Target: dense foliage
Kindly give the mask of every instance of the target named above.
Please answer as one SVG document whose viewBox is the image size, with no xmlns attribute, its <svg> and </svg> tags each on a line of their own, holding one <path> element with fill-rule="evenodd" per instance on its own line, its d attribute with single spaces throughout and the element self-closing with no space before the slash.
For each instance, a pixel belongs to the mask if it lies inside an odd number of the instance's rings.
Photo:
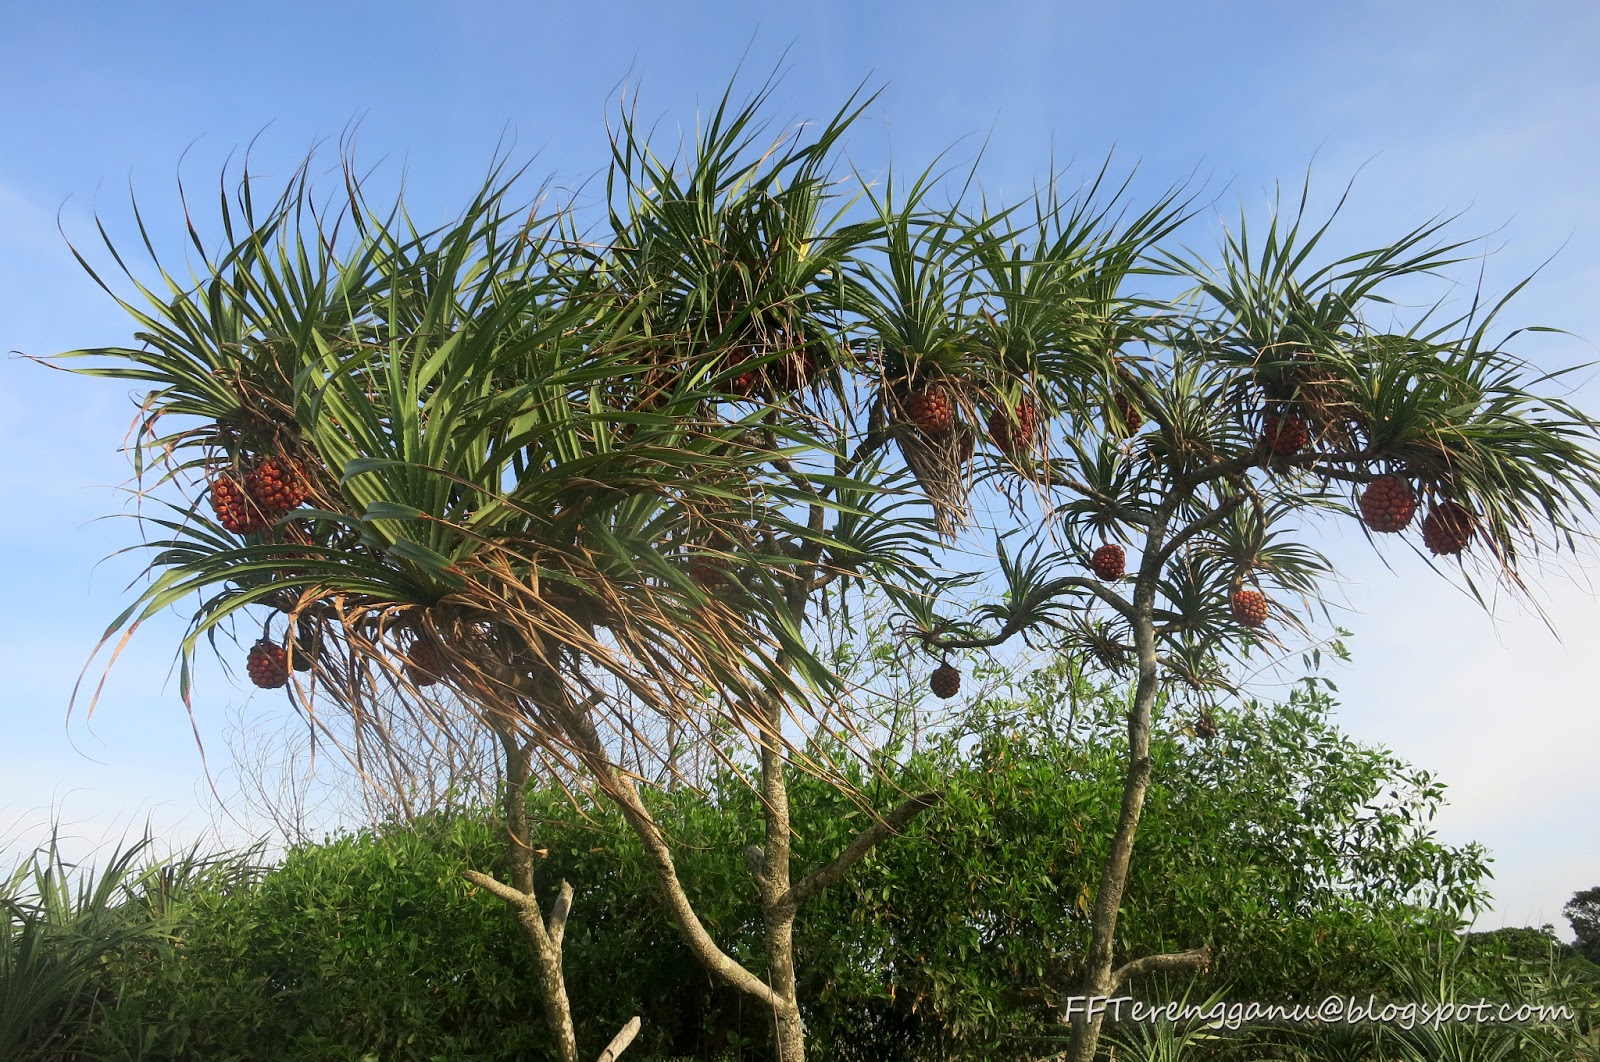
<svg viewBox="0 0 1600 1062">
<path fill-rule="evenodd" d="M 1309 191 L 1263 226 L 1242 219 L 1210 254 L 1185 249 L 1193 202 L 1177 189 L 1141 206 L 1103 170 L 1074 189 L 1054 172 L 1020 202 L 993 201 L 970 174 L 867 175 L 846 165 L 845 138 L 872 99 L 855 95 L 827 121 L 772 131 L 763 123 L 771 82 L 741 105 L 728 90 L 689 140 L 667 150 L 627 108 L 617 117 L 600 198 L 523 197 L 513 168 L 496 166 L 454 221 L 422 228 L 349 157 L 332 200 L 311 186 L 311 160 L 272 198 L 225 175 L 212 217 L 187 211 L 191 269 L 181 272 L 136 214 L 146 266 L 103 225 L 101 264 L 82 261 L 129 315 L 133 337 L 63 355 L 70 367 L 142 388 L 133 437 L 148 580 L 105 635 L 108 648 L 148 618 L 176 607 L 189 623 L 179 649 L 184 693 L 201 644 L 248 631 L 241 663 L 254 684 L 287 691 L 312 720 L 345 719 L 373 754 L 390 754 L 396 718 L 427 730 L 430 749 L 493 734 L 506 753 L 508 833 L 523 835 L 520 785 L 535 760 L 614 801 L 656 868 L 654 885 L 702 965 L 776 1017 L 779 1058 L 803 1062 L 806 1043 L 794 945 L 811 908 L 885 832 L 947 796 L 943 778 L 925 779 L 868 832 L 831 837 L 840 860 L 800 877 L 789 864 L 830 826 L 788 816 L 787 779 L 808 736 L 854 727 L 847 677 L 827 666 L 817 616 L 874 591 L 903 615 L 898 634 L 931 658 L 1027 639 L 1132 683 L 1123 784 L 1095 805 L 1121 807 L 1098 873 L 1068 897 L 1094 930 L 1078 974 L 1085 993 L 1110 994 L 1152 963 L 1204 967 L 1218 917 L 1253 925 L 1292 915 L 1302 893 L 1371 899 L 1319 871 L 1266 871 L 1263 896 L 1288 889 L 1290 908 L 1244 908 L 1157 931 L 1128 900 L 1141 808 L 1167 784 L 1151 775 L 1153 710 L 1180 693 L 1200 706 L 1232 695 L 1241 656 L 1308 631 L 1332 566 L 1315 548 L 1320 520 L 1356 520 L 1375 537 L 1406 533 L 1464 577 L 1522 588 L 1517 565 L 1586 535 L 1600 490 L 1599 423 L 1559 395 L 1566 385 L 1510 350 L 1497 322 L 1507 299 L 1417 296 L 1472 252 L 1437 220 L 1365 249 L 1331 250 L 1330 225 L 1307 216 Z M 767 820 L 754 861 L 764 947 L 740 962 L 742 923 L 716 935 L 685 890 L 718 895 L 686 872 L 627 762 L 668 761 L 679 732 L 702 744 L 737 731 Z M 521 913 L 563 1062 L 579 1062 L 562 969 L 563 922 L 522 856 L 479 885 Z M 1252 856 L 1284 843 L 1271 817 L 1230 841 Z M 1312 837 L 1312 866 L 1331 852 L 1370 838 Z M 1420 860 L 1399 872 L 1365 867 L 1384 885 L 1412 887 Z M 962 679 L 941 660 L 929 688 L 949 698 Z M 1320 780 L 1282 794 L 1302 807 L 1318 802 Z M 1096 1022 L 1072 1046 L 1075 1062 L 1095 1055 Z M 1048 980 L 1050 964 L 1031 954 L 1018 968 Z M 1186 949 L 1140 956 L 1134 938 Z M 1226 882 L 1254 869 L 1214 865 Z M 715 808 L 741 800 L 719 784 Z"/>
<path fill-rule="evenodd" d="M 1600 885 L 1575 893 L 1564 907 L 1564 912 L 1571 924 L 1576 937 L 1576 949 L 1591 962 L 1600 964 Z"/>
<path fill-rule="evenodd" d="M 489 816 L 453 815 L 300 847 L 249 885 L 191 889 L 162 943 L 117 950 L 102 992 L 91 1058 L 522 1058 L 545 1037 L 530 952 L 502 924 L 510 916 L 461 877 L 466 868 L 504 866 L 503 830 Z M 1088 939 L 1086 898 L 1111 831 L 1122 774 L 1117 695 L 1103 691 L 1074 732 L 1048 707 L 1067 677 L 1041 675 L 1028 703 L 987 704 L 979 738 L 952 738 L 903 758 L 896 779 L 909 788 L 927 774 L 947 777 L 947 800 L 876 851 L 820 905 L 798 934 L 809 1030 L 826 1057 L 931 1057 L 935 1047 L 983 1056 L 1001 1041 L 1040 1037 Z M 1226 988 L 1236 998 L 1318 998 L 1327 991 L 1382 992 L 1391 964 L 1420 960 L 1438 927 L 1450 928 L 1481 899 L 1484 853 L 1441 845 L 1424 826 L 1443 793 L 1430 777 L 1338 733 L 1322 696 L 1301 693 L 1286 703 L 1218 715 L 1219 737 L 1204 741 L 1174 712 L 1154 744 L 1161 784 L 1152 792 L 1146 837 L 1129 895 L 1126 948 L 1146 951 L 1201 934 L 1217 956 L 1199 991 Z M 766 1040 L 771 1017 L 704 973 L 650 894 L 650 869 L 614 808 L 543 786 L 531 793 L 543 889 L 564 877 L 579 888 L 565 954 L 580 1029 L 609 1029 L 640 1013 L 642 1057 L 709 1057 Z M 739 960 L 760 964 L 760 911 L 739 849 L 761 833 L 758 803 L 749 787 L 724 777 L 705 791 L 656 792 L 657 816 L 672 834 L 701 914 Z M 804 777 L 792 795 L 805 829 L 795 856 L 806 867 L 832 853 L 866 813 L 835 787 Z M 897 797 L 882 771 L 858 776 L 864 797 L 881 807 Z M 1149 983 L 1133 991 L 1157 995 L 1171 986 Z"/>
</svg>

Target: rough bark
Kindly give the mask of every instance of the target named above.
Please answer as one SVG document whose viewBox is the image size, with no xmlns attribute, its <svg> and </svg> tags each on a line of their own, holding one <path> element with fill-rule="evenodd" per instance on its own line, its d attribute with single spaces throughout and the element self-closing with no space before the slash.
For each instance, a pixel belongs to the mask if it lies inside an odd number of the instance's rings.
<svg viewBox="0 0 1600 1062">
<path fill-rule="evenodd" d="M 773 698 L 767 705 L 767 730 L 761 750 L 761 785 L 765 823 L 765 844 L 759 861 L 758 890 L 763 913 L 765 950 L 768 963 L 767 980 L 776 997 L 773 1007 L 778 1059 L 782 1062 L 804 1062 L 804 1032 L 798 1005 L 793 950 L 793 929 L 797 905 L 790 889 L 790 860 L 792 832 L 781 740 L 782 705 Z"/>
<path fill-rule="evenodd" d="M 597 780 L 601 791 L 616 804 L 640 841 L 655 874 L 664 899 L 692 953 L 710 971 L 732 986 L 775 1008 L 779 1005 L 778 997 L 767 984 L 720 949 L 699 919 L 678 877 L 671 848 L 631 780 L 610 763 L 593 723 L 581 709 L 573 709 L 565 721 L 576 751 Z"/>
<path fill-rule="evenodd" d="M 1212 955 L 1208 946 L 1185 952 L 1153 955 L 1130 961 L 1115 971 L 1112 976 L 1112 991 L 1117 993 L 1130 978 L 1154 972 L 1172 972 L 1194 970 L 1204 970 L 1209 964 Z"/>
<path fill-rule="evenodd" d="M 1205 949 L 1176 956 L 1159 956 L 1130 963 L 1119 970 L 1113 968 L 1114 948 L 1121 902 L 1128 881 L 1137 830 L 1151 775 L 1150 728 L 1161 681 L 1154 615 L 1157 586 L 1161 568 L 1172 549 L 1206 523 L 1205 518 L 1179 530 L 1169 541 L 1167 531 L 1181 496 L 1199 482 L 1199 478 L 1175 488 L 1147 528 L 1142 561 L 1135 583 L 1130 619 L 1137 658 L 1138 674 L 1134 702 L 1128 716 L 1129 758 L 1118 821 L 1091 914 L 1092 940 L 1079 993 L 1087 997 L 1110 997 L 1127 976 L 1141 971 L 1140 962 L 1155 968 L 1179 969 L 1197 967 L 1210 959 Z M 1067 1054 L 1068 1062 L 1093 1062 L 1104 1015 L 1096 1013 L 1074 1025 Z"/>
<path fill-rule="evenodd" d="M 540 909 L 534 886 L 534 858 L 526 804 L 526 786 L 530 774 L 528 756 L 513 737 L 502 734 L 507 766 L 504 808 L 511 845 L 512 886 L 508 886 L 482 872 L 466 871 L 467 878 L 507 903 L 535 953 L 546 1014 L 562 1062 L 578 1062 L 576 1039 L 564 978 L 561 956 L 564 928 L 571 904 L 572 888 L 564 881 L 547 922 Z"/>
<path fill-rule="evenodd" d="M 598 1057 L 597 1062 L 614 1062 L 632 1042 L 639 1032 L 641 1023 L 639 1017 L 635 1016 L 620 1030 Z"/>
<path fill-rule="evenodd" d="M 534 885 L 534 854 L 526 803 L 526 787 L 530 774 L 528 754 L 511 735 L 500 735 L 506 752 L 507 772 L 504 811 L 512 843 L 511 864 L 513 885 L 508 885 L 480 871 L 466 871 L 464 877 L 509 905 L 536 956 L 546 1014 L 562 1062 L 579 1062 L 575 1030 L 564 982 L 562 955 L 565 927 L 571 910 L 573 891 L 569 883 L 563 879 L 548 918 L 542 915 Z M 632 1042 L 641 1027 L 637 1015 L 621 1029 L 599 1056 L 599 1062 L 614 1062 Z"/>
<path fill-rule="evenodd" d="M 1139 643 L 1149 643 L 1148 667 L 1144 658 L 1147 644 L 1140 644 L 1141 674 L 1133 709 L 1129 715 L 1130 762 L 1125 777 L 1120 815 L 1091 915 L 1092 939 L 1081 995 L 1096 997 L 1114 995 L 1113 951 L 1120 905 L 1130 870 L 1134 841 L 1150 777 L 1149 722 L 1157 690 L 1152 639 L 1140 638 Z M 1072 1062 L 1093 1062 L 1103 1015 L 1099 1014 L 1074 1026 L 1067 1056 Z"/>
</svg>

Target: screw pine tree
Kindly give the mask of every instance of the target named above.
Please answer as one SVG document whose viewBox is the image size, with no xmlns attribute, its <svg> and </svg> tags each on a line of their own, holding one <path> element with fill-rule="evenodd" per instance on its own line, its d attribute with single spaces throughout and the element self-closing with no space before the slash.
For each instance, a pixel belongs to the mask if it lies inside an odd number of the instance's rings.
<svg viewBox="0 0 1600 1062">
<path fill-rule="evenodd" d="M 413 712 L 418 726 L 489 731 L 504 748 L 511 881 L 475 872 L 471 879 L 507 905 L 538 961 L 545 1012 L 562 1062 L 580 1057 L 560 964 L 572 889 L 541 905 L 523 788 L 537 766 L 614 800 L 651 860 L 659 895 L 693 954 L 714 976 L 771 1010 L 778 1058 L 798 1062 L 805 1053 L 793 932 L 805 904 L 940 796 L 906 796 L 819 867 L 793 867 L 785 772 L 815 762 L 794 755 L 792 719 L 852 729 L 844 680 L 815 642 L 819 609 L 889 602 L 930 659 L 1022 639 L 1064 650 L 1132 682 L 1126 784 L 1080 973 L 1085 994 L 1109 995 L 1136 974 L 1201 966 L 1204 948 L 1113 963 L 1117 920 L 1150 774 L 1149 737 L 1158 696 L 1212 698 L 1231 689 L 1236 655 L 1305 633 L 1328 563 L 1309 543 L 1319 516 L 1400 534 L 1425 496 L 1424 544 L 1514 580 L 1518 557 L 1581 532 L 1600 485 L 1593 419 L 1532 389 L 1541 377 L 1490 339 L 1491 313 L 1385 331 L 1366 315 L 1391 283 L 1447 269 L 1456 251 L 1436 225 L 1322 267 L 1299 215 L 1277 220 L 1262 243 L 1229 236 L 1216 267 L 1165 249 L 1191 210 L 1176 192 L 1137 212 L 1104 179 L 1063 198 L 1052 181 L 1020 209 L 933 205 L 934 177 L 844 189 L 833 163 L 864 102 L 855 98 L 823 125 L 772 135 L 759 122 L 766 90 L 741 107 L 727 94 L 680 158 L 652 152 L 631 111 L 620 115 L 601 219 L 572 204 L 528 212 L 511 199 L 516 180 L 498 166 L 458 218 L 434 231 L 413 229 L 402 206 L 374 208 L 348 160 L 343 226 L 313 203 L 308 166 L 272 204 L 254 199 L 248 173 L 218 226 L 224 241 L 188 285 L 157 269 L 172 297 L 125 299 L 142 345 L 71 352 L 89 372 L 148 386 L 137 424 L 141 448 L 182 520 L 156 520 L 148 586 L 114 626 L 114 635 L 178 601 L 200 601 L 180 650 L 184 696 L 198 646 L 246 614 L 286 615 L 295 664 L 312 672 L 289 693 L 341 708 L 353 727 L 383 727 L 386 713 Z M 726 953 L 694 908 L 637 766 L 648 755 L 668 770 L 678 742 L 742 735 L 763 811 L 762 842 L 746 852 L 765 927 L 763 964 Z M 1136 286 L 1155 273 L 1193 287 L 1183 299 L 1160 299 Z M 256 647 L 250 677 L 288 680 L 285 661 Z M 961 674 L 944 663 L 929 677 L 935 695 L 954 696 Z M 1071 1057 L 1092 1059 L 1099 1024 L 1078 1026 Z M 974 514 L 1009 513 L 991 540 Z M 1263 439 L 1263 410 L 1291 411 Z M 463 710 L 447 719 L 428 706 L 443 696 Z M 1470 514 L 1470 545 L 1448 505 Z M 974 445 L 986 426 L 1000 453 Z"/>
</svg>

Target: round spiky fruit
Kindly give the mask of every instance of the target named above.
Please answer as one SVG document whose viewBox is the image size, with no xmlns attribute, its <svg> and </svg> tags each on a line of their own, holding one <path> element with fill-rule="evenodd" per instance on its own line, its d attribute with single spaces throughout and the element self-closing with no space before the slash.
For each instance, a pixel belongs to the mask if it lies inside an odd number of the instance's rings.
<svg viewBox="0 0 1600 1062">
<path fill-rule="evenodd" d="M 1382 476 L 1368 485 L 1363 491 L 1359 499 L 1359 506 L 1364 522 L 1371 530 L 1382 533 L 1395 533 L 1404 529 L 1414 516 L 1417 504 L 1415 495 L 1408 483 L 1397 475 Z"/>
<path fill-rule="evenodd" d="M 1031 401 L 1024 400 L 1015 406 L 1012 415 L 1002 408 L 996 409 L 987 420 L 987 432 L 999 451 L 1008 455 L 1028 451 L 1033 444 L 1036 416 L 1035 407 Z"/>
<path fill-rule="evenodd" d="M 1243 626 L 1253 628 L 1261 626 L 1267 620 L 1268 610 L 1267 600 L 1261 592 L 1251 589 L 1241 589 L 1233 592 L 1230 599 L 1231 613 L 1236 622 Z"/>
<path fill-rule="evenodd" d="M 948 389 L 936 384 L 912 392 L 905 402 L 905 410 L 909 420 L 926 435 L 939 435 L 949 430 L 954 425 L 955 405 Z"/>
<path fill-rule="evenodd" d="M 1443 501 L 1434 506 L 1423 521 L 1422 529 L 1424 542 L 1428 549 L 1436 555 L 1455 555 L 1463 551 L 1470 542 L 1476 521 L 1472 512 L 1454 501 Z"/>
<path fill-rule="evenodd" d="M 1265 419 L 1263 440 L 1277 456 L 1286 456 L 1298 453 L 1309 443 L 1309 430 L 1304 420 L 1297 415 L 1289 414 L 1281 417 L 1276 414 L 1268 414 Z"/>
<path fill-rule="evenodd" d="M 246 669 L 251 682 L 258 687 L 267 689 L 280 688 L 287 683 L 289 675 L 286 650 L 280 645 L 264 637 L 252 647 L 247 657 Z"/>
<path fill-rule="evenodd" d="M 959 692 L 961 681 L 961 675 L 960 671 L 947 663 L 943 663 L 931 673 L 929 681 L 930 688 L 935 695 L 942 699 L 948 699 L 954 696 Z"/>
<path fill-rule="evenodd" d="M 1122 546 L 1115 544 L 1105 544 L 1095 550 L 1091 557 L 1090 565 L 1097 577 L 1104 581 L 1112 581 L 1122 578 L 1125 573 L 1125 552 Z"/>
<path fill-rule="evenodd" d="M 266 525 L 266 521 L 243 484 L 232 472 L 225 472 L 212 479 L 209 486 L 210 500 L 218 521 L 226 530 L 238 534 L 250 534 L 262 530 Z"/>
<path fill-rule="evenodd" d="M 420 638 L 412 642 L 408 650 L 405 670 L 409 681 L 415 686 L 429 686 L 435 684 L 440 680 L 441 662 L 437 651 L 431 643 Z"/>
<path fill-rule="evenodd" d="M 1141 410 L 1126 395 L 1119 392 L 1113 395 L 1112 399 L 1121 430 L 1129 435 L 1137 433 L 1142 427 L 1144 423 L 1144 417 Z M 1118 425 L 1113 424 L 1112 429 L 1116 430 Z"/>
<path fill-rule="evenodd" d="M 275 455 L 263 461 L 245 478 L 244 488 L 261 513 L 270 519 L 299 506 L 309 494 L 309 484 L 300 465 L 291 459 Z"/>
</svg>

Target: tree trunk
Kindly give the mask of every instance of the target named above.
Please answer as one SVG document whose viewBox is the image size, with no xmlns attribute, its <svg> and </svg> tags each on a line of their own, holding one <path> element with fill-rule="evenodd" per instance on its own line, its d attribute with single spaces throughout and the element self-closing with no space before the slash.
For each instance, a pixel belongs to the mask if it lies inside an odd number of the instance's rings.
<svg viewBox="0 0 1600 1062">
<path fill-rule="evenodd" d="M 562 1062 L 578 1062 L 575 1030 L 565 987 L 562 954 L 565 926 L 570 912 L 573 892 L 569 883 L 563 880 L 547 921 L 539 907 L 534 887 L 534 853 L 526 806 L 526 787 L 530 775 L 528 754 L 512 734 L 499 734 L 505 750 L 507 771 L 504 809 L 512 842 L 512 873 L 514 885 L 507 885 L 480 871 L 467 871 L 464 877 L 507 902 L 536 954 L 546 1015 Z M 640 1029 L 640 1020 L 636 1015 L 620 1030 L 599 1056 L 599 1062 L 614 1062 L 632 1042 Z"/>
<path fill-rule="evenodd" d="M 1091 916 L 1092 942 L 1079 992 L 1090 999 L 1091 1008 L 1073 1028 L 1068 1054 L 1069 1062 L 1093 1062 L 1104 1014 L 1092 1008 L 1093 998 L 1112 996 L 1117 983 L 1113 966 L 1115 936 L 1121 901 L 1128 880 L 1137 829 L 1150 778 L 1150 725 L 1160 684 L 1153 619 L 1154 581 L 1142 570 L 1134 598 L 1133 630 L 1139 670 L 1134 702 L 1128 717 L 1129 760 L 1118 821 Z M 1154 532 L 1149 543 L 1157 541 Z"/>
<path fill-rule="evenodd" d="M 571 903 L 572 889 L 565 881 L 547 922 L 540 910 L 534 886 L 534 853 L 527 813 L 526 788 L 530 773 L 528 755 L 514 736 L 502 734 L 507 770 L 504 803 L 504 811 L 511 840 L 512 887 L 507 887 L 484 874 L 469 871 L 467 877 L 507 901 L 533 950 L 538 964 L 545 1012 L 561 1062 L 579 1062 L 575 1031 L 564 980 L 561 952 L 565 924 Z"/>
<path fill-rule="evenodd" d="M 768 967 L 766 981 L 777 998 L 773 1007 L 778 1060 L 782 1062 L 803 1062 L 805 1054 L 804 1033 L 799 1011 L 793 950 L 793 928 L 798 905 L 790 888 L 790 846 L 792 835 L 782 744 L 782 705 L 774 697 L 767 705 L 767 729 L 761 753 L 761 781 L 765 827 L 765 848 L 755 862 L 764 923 L 764 941 Z"/>
<path fill-rule="evenodd" d="M 1150 778 L 1149 737 L 1150 709 L 1155 697 L 1155 682 L 1148 684 L 1141 678 L 1136 704 L 1129 721 L 1131 757 L 1125 780 L 1120 815 L 1091 917 L 1092 942 L 1080 993 L 1091 998 L 1112 996 L 1116 985 L 1113 967 L 1113 952 L 1121 899 L 1128 880 L 1136 832 Z M 1070 1062 L 1093 1062 L 1103 1014 L 1091 1012 L 1092 1016 L 1074 1027 L 1068 1055 Z"/>
<path fill-rule="evenodd" d="M 550 701 L 572 743 L 571 747 L 597 781 L 599 790 L 615 803 L 642 844 L 665 901 L 692 954 L 720 980 L 760 1001 L 772 1011 L 779 1062 L 804 1062 L 804 1030 L 798 1005 L 792 938 L 796 914 L 803 901 L 831 886 L 878 844 L 941 799 L 938 793 L 926 792 L 908 798 L 886 816 L 860 832 L 836 858 L 791 885 L 791 829 L 782 734 L 783 702 L 774 695 L 766 700 L 761 757 L 761 777 L 766 849 L 751 845 L 745 853 L 757 882 L 762 909 L 768 976 L 763 980 L 720 949 L 700 920 L 678 877 L 672 849 L 632 780 L 608 759 L 606 749 L 586 708 L 558 695 Z"/>
</svg>

